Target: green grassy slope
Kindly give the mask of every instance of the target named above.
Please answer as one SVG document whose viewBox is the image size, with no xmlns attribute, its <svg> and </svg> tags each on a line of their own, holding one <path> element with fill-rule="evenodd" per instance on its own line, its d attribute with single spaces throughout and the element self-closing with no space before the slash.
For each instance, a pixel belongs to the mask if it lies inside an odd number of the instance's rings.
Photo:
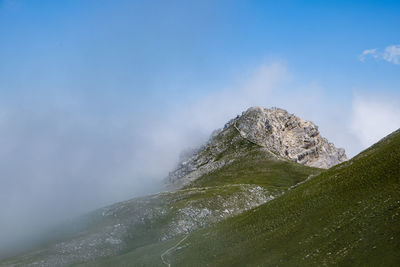
<svg viewBox="0 0 400 267">
<path fill-rule="evenodd" d="M 174 209 L 178 209 L 183 208 L 193 201 L 207 202 L 206 207 L 214 209 L 221 209 L 225 203 L 232 201 L 229 197 L 233 195 L 238 189 L 245 185 L 257 185 L 267 190 L 276 196 L 288 190 L 288 188 L 304 180 L 309 176 L 318 174 L 324 170 L 308 167 L 295 163 L 278 160 L 268 152 L 253 147 L 242 157 L 238 159 L 233 163 L 209 174 L 203 176 L 188 186 L 183 190 L 199 190 L 203 193 L 198 193 L 181 199 L 174 204 Z M 85 266 L 165 266 L 162 262 L 160 256 L 163 252 L 181 240 L 186 235 L 179 235 L 175 238 L 164 242 L 159 242 L 153 238 L 153 243 L 148 242 L 143 246 L 132 246 L 120 255 L 82 264 Z M 148 224 L 147 228 L 153 231 L 164 224 Z M 236 202 L 243 204 L 247 200 L 243 197 Z M 141 238 L 133 238 L 131 242 L 137 243 Z M 144 232 L 139 232 L 134 230 L 142 235 Z M 174 194 L 182 194 L 178 192 Z M 221 198 L 226 200 L 221 201 Z M 146 237 L 147 233 L 142 238 Z"/>
<path fill-rule="evenodd" d="M 382 266 L 398 266 L 400 262 L 400 132 L 397 131 L 351 160 L 333 168 L 303 183 L 276 199 L 256 208 L 212 226 L 193 232 L 175 249 L 165 255 L 165 260 L 173 266 L 313 266 L 329 265 Z M 140 248 L 119 256 L 101 260 L 93 263 L 93 266 L 163 266 L 160 255 L 180 241 L 186 235 L 182 235 L 165 243 L 159 243 Z M 212 183 L 211 175 L 202 178 Z M 222 179 L 233 181 L 228 176 Z"/>
<path fill-rule="evenodd" d="M 400 266 L 400 132 L 397 131 L 348 162 L 335 167 L 302 184 L 280 197 L 261 206 L 208 228 L 195 232 L 176 250 L 170 253 L 168 258 L 173 266 L 255 266 L 284 265 L 295 266 L 326 265 Z"/>
<path fill-rule="evenodd" d="M 165 259 L 173 266 L 319 266 L 323 265 L 362 266 L 400 266 L 400 132 L 397 131 L 351 160 L 327 171 L 292 189 L 284 195 L 259 207 L 214 225 L 192 233 L 175 249 L 165 255 Z M 161 262 L 160 255 L 184 238 L 184 234 L 166 243 L 159 243 L 140 248 L 119 256 L 94 262 L 92 266 L 166 266 Z"/>
<path fill-rule="evenodd" d="M 281 191 L 302 181 L 310 175 L 316 175 L 324 170 L 304 166 L 299 164 L 277 159 L 272 156 L 267 152 L 254 149 L 247 152 L 244 156 L 230 164 L 223 167 L 215 171 L 205 175 L 196 180 L 186 187 L 187 188 L 210 186 L 217 186 L 229 184 L 256 184 L 273 191 L 276 190 Z"/>
<path fill-rule="evenodd" d="M 145 223 L 128 225 L 124 249 L 114 256 L 95 258 L 84 262 L 76 261 L 81 266 L 165 266 L 160 257 L 164 253 L 164 260 L 174 266 L 316 266 L 325 265 L 400 266 L 400 131 L 397 131 L 349 161 L 325 171 L 319 170 L 280 160 L 258 147 L 247 144 L 237 160 L 211 173 L 204 175 L 184 189 L 173 193 L 165 193 L 158 196 L 118 203 L 106 209 L 110 216 L 102 216 L 103 210 L 92 213 L 87 228 L 78 235 L 83 238 L 89 233 L 101 232 L 104 227 L 112 226 L 138 216 L 136 212 L 145 210 L 153 215 Z M 160 238 L 179 218 L 181 211 L 188 207 L 192 210 L 208 209 L 221 212 L 220 206 L 233 201 L 238 201 L 236 205 L 243 205 L 249 200 L 242 198 L 251 186 L 259 186 L 276 195 L 285 192 L 284 194 L 258 207 L 215 224 L 206 224 L 190 234 L 183 232 L 161 242 Z M 36 253 L 13 258 L 3 262 L 0 265 L 14 264 L 20 266 L 34 261 L 38 262 L 52 255 L 52 249 L 43 248 Z M 303 181 L 311 175 L 317 175 L 307 181 L 294 187 L 296 183 Z"/>
</svg>

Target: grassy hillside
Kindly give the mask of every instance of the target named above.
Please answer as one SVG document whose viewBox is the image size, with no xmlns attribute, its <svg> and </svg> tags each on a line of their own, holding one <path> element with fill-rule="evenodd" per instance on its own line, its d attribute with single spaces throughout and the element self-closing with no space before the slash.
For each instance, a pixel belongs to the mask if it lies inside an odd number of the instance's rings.
<svg viewBox="0 0 400 267">
<path fill-rule="evenodd" d="M 174 266 L 319 266 L 323 265 L 382 266 L 399 266 L 400 262 L 400 132 L 398 131 L 349 161 L 331 169 L 297 186 L 278 198 L 256 208 L 209 227 L 194 232 L 189 235 L 182 235 L 166 242 L 152 244 L 116 257 L 109 258 L 84 265 L 95 266 L 165 266 L 159 257 L 164 253 L 164 260 Z"/>
<path fill-rule="evenodd" d="M 397 131 L 351 160 L 326 171 L 319 170 L 280 160 L 258 146 L 251 144 L 240 145 L 240 156 L 225 166 L 201 177 L 181 190 L 118 203 L 89 214 L 84 228 L 68 239 L 21 256 L 1 262 L 0 266 L 46 265 L 53 266 L 71 264 L 82 266 L 166 266 L 169 262 L 173 266 L 312 266 L 328 265 L 398 266 L 400 261 L 400 133 Z M 227 153 L 225 157 L 230 157 L 233 153 Z"/>
<path fill-rule="evenodd" d="M 348 162 L 335 167 L 300 185 L 286 194 L 255 209 L 193 234 L 188 237 L 179 249 L 169 255 L 170 262 L 175 266 L 204 265 L 214 266 L 301 265 L 305 266 L 330 264 L 372 266 L 400 266 L 400 132 L 397 131 Z"/>
<path fill-rule="evenodd" d="M 279 160 L 269 154 L 270 153 L 254 149 L 249 151 L 238 160 L 215 171 L 205 175 L 196 180 L 186 187 L 187 188 L 210 186 L 217 186 L 229 184 L 254 184 L 262 186 L 271 190 L 276 190 L 281 191 L 302 181 L 310 175 L 316 175 L 324 170 L 313 168 L 283 160 Z"/>
</svg>

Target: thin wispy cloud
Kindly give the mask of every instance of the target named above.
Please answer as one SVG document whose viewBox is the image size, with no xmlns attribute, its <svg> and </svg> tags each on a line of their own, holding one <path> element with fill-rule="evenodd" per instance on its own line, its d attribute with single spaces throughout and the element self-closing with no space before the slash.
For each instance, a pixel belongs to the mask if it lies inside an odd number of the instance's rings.
<svg viewBox="0 0 400 267">
<path fill-rule="evenodd" d="M 361 62 L 365 62 L 365 59 L 370 56 L 376 59 L 377 57 L 378 59 L 377 50 L 378 49 L 367 49 L 362 52 L 362 53 L 359 57 L 359 58 Z"/>
<path fill-rule="evenodd" d="M 373 49 L 367 49 L 363 51 L 359 57 L 359 58 L 361 62 L 365 62 L 368 57 L 372 58 L 376 60 L 384 60 L 390 63 L 392 63 L 398 65 L 400 62 L 400 45 L 391 45 L 386 47 L 383 51 L 381 51 L 375 48 Z"/>
<path fill-rule="evenodd" d="M 371 58 L 378 59 L 382 57 L 377 50 L 378 49 L 367 49 L 363 51 L 359 57 L 359 59 L 361 62 L 365 62 L 367 58 Z"/>
</svg>

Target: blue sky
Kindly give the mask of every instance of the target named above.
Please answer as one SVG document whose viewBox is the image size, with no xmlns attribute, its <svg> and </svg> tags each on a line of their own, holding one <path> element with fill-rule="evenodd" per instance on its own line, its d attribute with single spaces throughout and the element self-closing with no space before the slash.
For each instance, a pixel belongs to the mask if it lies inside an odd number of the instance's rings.
<svg viewBox="0 0 400 267">
<path fill-rule="evenodd" d="M 155 186 L 175 165 L 181 150 L 204 142 L 210 133 L 251 105 L 278 106 L 318 124 L 322 134 L 352 156 L 400 126 L 400 3 L 396 1 L 227 1 L 84 1 L 80 0 L 56 1 L 0 0 L 0 148 L 0 212 L 6 219 L 1 222 L 0 240 L 16 240 L 13 229 L 27 229 L 20 232 L 21 238 L 43 227 L 55 217 L 60 219 L 104 205 L 155 190 Z"/>
<path fill-rule="evenodd" d="M 399 43 L 398 36 L 400 3 L 385 1 L 336 1 L 328 4 L 323 1 L 276 1 L 186 1 L 66 1 L 29 1 L 7 0 L 2 2 L 0 13 L 1 58 L 0 75 L 2 91 L 47 90 L 73 90 L 99 100 L 103 97 L 143 99 L 157 103 L 170 102 L 170 98 L 185 98 L 224 86 L 232 81 L 232 77 L 265 60 L 283 60 L 294 73 L 303 81 L 316 80 L 326 86 L 334 97 L 348 96 L 350 88 L 373 91 L 378 87 L 394 92 L 399 81 L 398 67 L 382 62 L 369 62 L 362 64 L 357 57 L 367 48 L 381 48 Z M 188 91 L 188 86 L 196 88 Z"/>
</svg>

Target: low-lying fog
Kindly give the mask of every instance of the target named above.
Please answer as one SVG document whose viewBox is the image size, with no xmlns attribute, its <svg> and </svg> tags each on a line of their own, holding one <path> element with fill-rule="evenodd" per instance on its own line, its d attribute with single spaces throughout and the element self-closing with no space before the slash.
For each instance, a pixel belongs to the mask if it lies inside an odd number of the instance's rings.
<svg viewBox="0 0 400 267">
<path fill-rule="evenodd" d="M 136 95 L 125 96 L 117 93 L 111 95 L 81 94 L 69 90 L 35 91 L 26 91 L 10 94 L 1 93 L 0 128 L 0 249 L 2 256 L 21 248 L 51 226 L 64 220 L 102 206 L 137 196 L 162 191 L 162 180 L 174 166 L 182 149 L 200 144 L 206 140 L 211 132 L 250 106 L 257 105 L 268 107 L 275 106 L 285 108 L 290 112 L 317 123 L 323 135 L 340 147 L 344 147 L 348 155 L 352 156 L 396 128 L 400 123 L 398 115 L 400 106 L 395 103 L 355 94 L 349 107 L 328 99 L 322 87 L 299 85 L 290 80 L 285 66 L 281 64 L 271 64 L 258 66 L 246 76 L 223 89 L 203 94 L 193 99 L 177 99 L 173 104 Z M 146 105 L 139 104 L 146 99 Z"/>
</svg>

